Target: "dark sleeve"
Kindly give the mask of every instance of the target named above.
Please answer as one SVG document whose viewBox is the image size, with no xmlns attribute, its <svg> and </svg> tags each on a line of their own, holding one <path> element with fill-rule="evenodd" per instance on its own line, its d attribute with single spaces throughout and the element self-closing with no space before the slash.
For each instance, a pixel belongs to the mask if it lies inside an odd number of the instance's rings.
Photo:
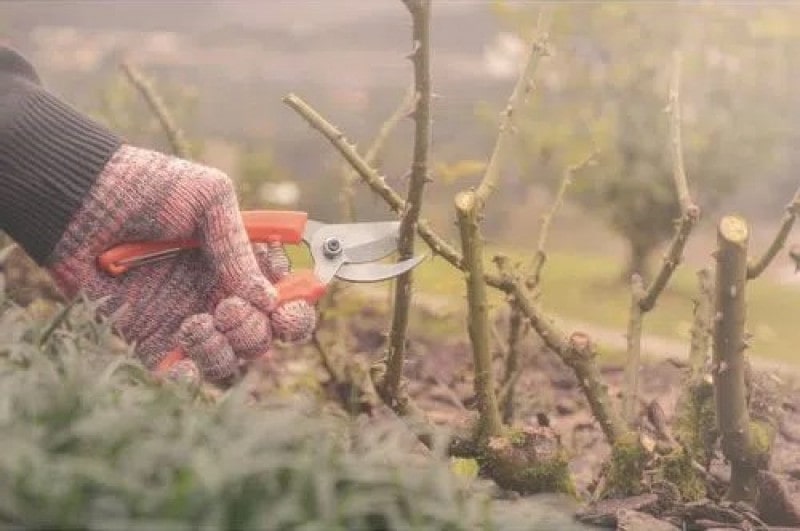
<svg viewBox="0 0 800 531">
<path fill-rule="evenodd" d="M 44 88 L 33 66 L 17 52 L 5 46 L 0 46 L 0 228 L 7 233 L 40 265 L 44 265 L 73 215 L 80 206 L 85 196 L 108 161 L 121 144 L 121 140 L 114 134 L 67 104 Z"/>
</svg>

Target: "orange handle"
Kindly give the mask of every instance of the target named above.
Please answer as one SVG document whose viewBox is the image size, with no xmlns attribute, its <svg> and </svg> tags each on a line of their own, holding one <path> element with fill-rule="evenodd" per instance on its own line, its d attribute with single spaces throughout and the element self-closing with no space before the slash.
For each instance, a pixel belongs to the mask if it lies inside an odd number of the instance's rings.
<svg viewBox="0 0 800 531">
<path fill-rule="evenodd" d="M 242 217 L 245 228 L 251 241 L 258 243 L 267 243 L 278 242 L 286 244 L 296 244 L 302 241 L 303 236 L 308 218 L 308 213 L 299 211 L 276 211 L 261 210 L 257 211 L 242 211 Z"/>
<path fill-rule="evenodd" d="M 302 299 L 313 305 L 325 294 L 327 286 L 319 280 L 313 272 L 309 270 L 302 270 L 290 274 L 285 277 L 275 285 L 278 291 L 276 307 L 282 304 L 290 301 Z M 163 376 L 177 363 L 186 358 L 186 354 L 179 347 L 169 353 L 159 364 L 155 370 L 156 373 Z"/>
<path fill-rule="evenodd" d="M 306 212 L 294 211 L 276 211 L 260 210 L 242 212 L 242 219 L 250 241 L 256 243 L 267 243 L 278 242 L 286 244 L 296 244 L 302 240 L 308 216 Z M 166 252 L 173 250 L 196 248 L 201 245 L 198 240 L 182 240 L 142 242 L 135 242 L 120 244 L 106 251 L 99 256 L 98 261 L 101 268 L 112 276 L 117 276 L 126 272 L 129 266 L 126 262 L 161 252 Z"/>
<path fill-rule="evenodd" d="M 326 292 L 327 285 L 321 282 L 311 270 L 301 270 L 288 275 L 278 282 L 275 286 L 278 292 L 277 306 L 287 302 L 301 299 L 313 305 L 319 301 Z"/>
</svg>

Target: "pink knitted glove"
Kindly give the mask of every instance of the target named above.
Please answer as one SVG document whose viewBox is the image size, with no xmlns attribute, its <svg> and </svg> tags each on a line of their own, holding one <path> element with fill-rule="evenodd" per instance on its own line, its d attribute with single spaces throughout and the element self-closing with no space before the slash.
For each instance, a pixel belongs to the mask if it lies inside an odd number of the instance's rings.
<svg viewBox="0 0 800 531">
<path fill-rule="evenodd" d="M 290 272 L 289 262 L 280 245 L 251 245 L 242 222 L 231 180 L 218 170 L 167 155 L 125 145 L 115 153 L 92 188 L 56 246 L 49 271 L 66 296 L 72 297 L 83 291 L 91 300 L 104 298 L 99 311 L 105 315 L 114 315 L 115 330 L 126 340 L 134 344 L 138 356 L 147 367 L 154 370 L 167 354 L 180 346 L 195 365 L 186 360 L 174 366 L 173 374 L 190 375 L 197 372 L 208 381 L 220 381 L 234 374 L 242 361 L 252 360 L 266 354 L 274 338 L 286 341 L 302 341 L 309 337 L 317 323 L 314 308 L 304 301 L 294 301 L 275 307 L 276 293 L 273 284 Z M 195 238 L 202 242 L 202 249 L 188 251 L 170 260 L 138 266 L 118 277 L 109 276 L 96 265 L 99 254 L 122 242 Z"/>
</svg>

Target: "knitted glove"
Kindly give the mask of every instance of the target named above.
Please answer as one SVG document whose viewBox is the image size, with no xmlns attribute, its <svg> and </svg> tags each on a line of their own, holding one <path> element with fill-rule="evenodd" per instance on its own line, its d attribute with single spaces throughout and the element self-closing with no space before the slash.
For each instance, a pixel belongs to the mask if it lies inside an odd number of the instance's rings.
<svg viewBox="0 0 800 531">
<path fill-rule="evenodd" d="M 154 370 L 166 354 L 180 347 L 194 364 L 184 361 L 174 366 L 173 375 L 198 373 L 205 379 L 218 382 L 234 374 L 241 363 L 265 355 L 274 339 L 299 342 L 308 338 L 317 323 L 314 308 L 304 301 L 293 301 L 277 306 L 274 284 L 290 272 L 289 262 L 280 245 L 251 245 L 242 222 L 231 179 L 215 169 L 148 150 L 122 145 L 107 163 L 54 248 L 47 267 L 58 285 L 70 298 L 83 291 L 90 299 L 102 299 L 100 313 L 112 316 L 117 333 L 133 345 L 143 364 Z M 119 277 L 109 276 L 96 265 L 99 254 L 120 243 L 145 240 L 189 239 L 195 238 L 202 242 L 202 248 L 183 252 L 180 256 L 159 262 L 137 266 Z"/>
</svg>

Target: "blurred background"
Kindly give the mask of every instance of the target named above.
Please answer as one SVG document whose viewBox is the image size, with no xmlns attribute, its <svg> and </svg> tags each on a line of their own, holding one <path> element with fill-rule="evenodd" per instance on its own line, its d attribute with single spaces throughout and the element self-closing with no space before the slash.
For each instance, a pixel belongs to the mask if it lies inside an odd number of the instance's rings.
<svg viewBox="0 0 800 531">
<path fill-rule="evenodd" d="M 550 38 L 552 53 L 542 61 L 535 76 L 536 91 L 518 115 L 513 157 L 505 162 L 501 188 L 488 207 L 484 229 L 491 246 L 519 251 L 534 248 L 539 221 L 565 169 L 597 149 L 597 164 L 576 175 L 565 205 L 551 229 L 550 304 L 570 317 L 624 325 L 625 292 L 592 291 L 585 286 L 616 283 L 634 271 L 649 274 L 671 234 L 678 211 L 672 183 L 667 106 L 672 51 L 683 51 L 681 92 L 686 166 L 693 194 L 705 216 L 688 249 L 687 264 L 709 266 L 714 221 L 723 213 L 741 212 L 752 222 L 754 254 L 769 241 L 800 181 L 798 123 L 800 116 L 800 4 L 791 2 L 554 2 Z M 3 36 L 32 59 L 49 87 L 140 145 L 169 150 L 159 124 L 118 69 L 125 58 L 151 78 L 192 144 L 194 157 L 227 171 L 239 183 L 243 207 L 304 208 L 323 220 L 341 220 L 342 159 L 280 99 L 291 91 L 299 95 L 357 142 L 362 152 L 403 99 L 413 73 L 405 55 L 411 50 L 410 19 L 400 0 L 145 1 L 62 1 L 0 3 L 0 20 Z M 422 213 L 443 233 L 454 236 L 452 194 L 476 182 L 493 147 L 500 111 L 504 108 L 544 3 L 532 1 L 438 0 L 433 6 L 433 178 Z M 376 164 L 402 193 L 411 153 L 412 122 L 404 119 L 390 136 Z M 357 219 L 388 217 L 385 205 L 358 184 L 356 198 Z M 775 294 L 794 281 L 792 266 L 783 254 L 769 271 Z M 681 335 L 691 315 L 666 319 L 659 332 Z M 677 285 L 691 295 L 694 270 L 687 267 Z M 612 301 L 601 309 L 584 310 L 586 298 Z M 776 299 L 765 299 L 765 309 L 776 307 Z"/>
</svg>

